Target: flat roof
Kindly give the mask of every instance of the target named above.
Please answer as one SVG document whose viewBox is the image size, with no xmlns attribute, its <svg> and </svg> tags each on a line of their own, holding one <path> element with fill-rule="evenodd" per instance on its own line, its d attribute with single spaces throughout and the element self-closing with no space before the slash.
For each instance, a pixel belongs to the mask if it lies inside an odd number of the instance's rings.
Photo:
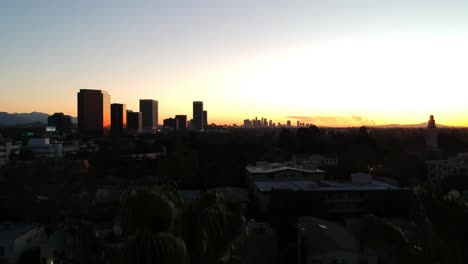
<svg viewBox="0 0 468 264">
<path fill-rule="evenodd" d="M 3 241 L 14 240 L 32 230 L 38 227 L 38 225 L 32 224 L 18 224 L 4 223 L 0 223 L 0 241 Z"/>
<path fill-rule="evenodd" d="M 260 181 L 256 181 L 255 184 L 260 191 L 265 192 L 269 192 L 274 189 L 284 189 L 296 191 L 361 191 L 384 190 L 398 190 L 402 189 L 402 188 L 382 182 L 378 181 L 373 181 L 367 184 L 353 184 L 349 182 L 327 181 L 324 180 L 320 181 L 270 181 L 264 182 Z"/>
<path fill-rule="evenodd" d="M 426 161 L 426 164 L 445 165 L 456 166 L 460 167 L 467 166 L 468 166 L 468 161 L 466 161 L 462 159 L 449 159 L 447 160 L 430 160 Z"/>
<path fill-rule="evenodd" d="M 88 91 L 95 92 L 100 92 L 105 94 L 109 94 L 108 93 L 106 90 L 90 89 L 80 89 L 80 92 L 90 92 Z"/>
<path fill-rule="evenodd" d="M 266 164 L 258 166 L 254 166 L 252 165 L 246 166 L 246 170 L 250 173 L 252 174 L 261 173 L 269 173 L 287 170 L 292 170 L 309 173 L 325 173 L 325 171 L 318 169 L 306 169 L 287 166 L 283 164 L 279 163 L 269 163 L 271 164 Z"/>
</svg>

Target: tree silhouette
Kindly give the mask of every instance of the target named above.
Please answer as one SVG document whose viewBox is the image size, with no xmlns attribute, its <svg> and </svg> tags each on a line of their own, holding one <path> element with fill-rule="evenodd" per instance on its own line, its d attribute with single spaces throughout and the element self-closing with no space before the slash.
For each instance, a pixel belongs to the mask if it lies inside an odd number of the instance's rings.
<svg viewBox="0 0 468 264">
<path fill-rule="evenodd" d="M 162 264 L 181 264 L 188 263 L 188 256 L 184 241 L 176 237 L 170 233 L 164 232 L 154 233 L 150 230 L 139 229 L 135 235 L 131 237 L 125 242 L 124 249 L 124 258 L 126 263 L 143 264 L 157 263 Z"/>
<path fill-rule="evenodd" d="M 183 201 L 175 184 L 168 184 L 152 190 L 146 189 L 139 189 L 131 190 L 123 196 L 122 205 L 122 218 L 123 232 L 126 239 L 125 250 L 126 262 L 131 263 L 166 263 L 172 259 L 171 263 L 185 263 L 189 258 L 191 263 L 237 263 L 246 244 L 248 233 L 246 222 L 240 210 L 235 210 L 228 208 L 221 193 L 207 194 L 188 204 Z"/>
</svg>

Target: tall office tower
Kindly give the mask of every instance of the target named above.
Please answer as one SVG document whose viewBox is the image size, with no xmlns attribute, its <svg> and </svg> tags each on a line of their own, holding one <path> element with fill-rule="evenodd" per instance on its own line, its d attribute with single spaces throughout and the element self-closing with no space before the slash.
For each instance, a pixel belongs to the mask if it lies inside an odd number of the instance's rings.
<svg viewBox="0 0 468 264">
<path fill-rule="evenodd" d="M 142 113 L 140 112 L 134 112 L 130 110 L 127 110 L 127 130 L 130 132 L 134 132 L 138 133 L 142 131 Z"/>
<path fill-rule="evenodd" d="M 142 126 L 144 131 L 149 132 L 156 131 L 158 127 L 158 102 L 157 100 L 147 99 L 140 99 L 140 111 L 142 114 Z"/>
<path fill-rule="evenodd" d="M 203 120 L 203 102 L 201 101 L 194 101 L 193 104 L 193 119 L 192 128 L 195 130 L 202 130 L 203 128 L 204 121 Z"/>
<path fill-rule="evenodd" d="M 203 113 L 203 125 L 205 129 L 208 127 L 208 114 L 206 110 L 204 110 Z"/>
<path fill-rule="evenodd" d="M 71 128 L 72 124 L 71 118 L 69 115 L 65 115 L 62 113 L 54 113 L 54 114 L 48 117 L 48 126 L 50 126 L 55 127 L 56 131 L 60 134 L 68 133 L 71 132 Z"/>
<path fill-rule="evenodd" d="M 187 116 L 185 115 L 176 115 L 175 118 L 177 122 L 177 126 L 176 129 L 179 130 L 185 130 L 187 127 Z"/>
<path fill-rule="evenodd" d="M 287 120 L 287 127 L 291 127 L 291 121 L 289 120 Z"/>
<path fill-rule="evenodd" d="M 171 128 L 172 130 L 176 130 L 177 128 L 177 120 L 174 118 L 168 118 L 163 120 L 163 124 L 164 128 Z"/>
<path fill-rule="evenodd" d="M 300 121 L 297 121 L 297 127 L 300 127 Z"/>
<path fill-rule="evenodd" d="M 269 122 L 269 127 L 273 127 L 273 121 L 271 119 Z"/>
<path fill-rule="evenodd" d="M 106 91 L 98 90 L 85 89 L 81 89 L 77 94 L 78 104 L 78 130 L 80 134 L 97 136 L 107 134 L 110 128 L 111 123 L 110 102 L 110 95 Z"/>
<path fill-rule="evenodd" d="M 115 135 L 122 134 L 125 128 L 126 129 L 127 127 L 127 115 L 126 106 L 125 104 L 121 104 L 113 103 L 115 104 L 111 104 L 111 133 Z"/>
</svg>

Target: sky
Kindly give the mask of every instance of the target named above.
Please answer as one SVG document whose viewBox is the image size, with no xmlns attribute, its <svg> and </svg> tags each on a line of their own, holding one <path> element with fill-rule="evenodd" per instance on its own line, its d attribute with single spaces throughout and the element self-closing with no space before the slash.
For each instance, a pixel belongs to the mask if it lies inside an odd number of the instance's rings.
<svg viewBox="0 0 468 264">
<path fill-rule="evenodd" d="M 345 126 L 422 123 L 433 113 L 440 124 L 468 126 L 468 73 L 468 2 L 449 0 L 440 1 L 398 0 L 311 0 L 300 1 L 226 0 L 169 1 L 71 0 L 0 0 L 0 112 L 61 112 L 77 116 L 76 93 L 81 89 L 97 89 L 109 91 L 112 103 L 125 103 L 128 109 L 138 110 L 138 99 L 149 98 L 159 100 L 159 120 L 179 114 L 192 115 L 192 101 L 201 100 L 208 111 L 209 123 L 224 124 L 241 124 L 244 119 L 257 117 L 284 123 L 288 120 L 327 126 Z"/>
</svg>

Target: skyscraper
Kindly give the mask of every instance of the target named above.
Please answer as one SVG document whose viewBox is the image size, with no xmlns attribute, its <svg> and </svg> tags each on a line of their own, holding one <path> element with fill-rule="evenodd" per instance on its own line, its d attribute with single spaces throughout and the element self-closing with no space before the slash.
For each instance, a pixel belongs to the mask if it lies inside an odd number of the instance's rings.
<svg viewBox="0 0 468 264">
<path fill-rule="evenodd" d="M 115 135 L 122 134 L 122 133 L 127 126 L 127 117 L 126 106 L 125 104 L 121 104 L 113 103 L 115 104 L 111 104 L 111 133 Z"/>
<path fill-rule="evenodd" d="M 198 130 L 202 130 L 203 128 L 204 121 L 203 120 L 203 102 L 201 101 L 194 101 L 193 104 L 193 121 L 192 125 L 193 129 Z"/>
<path fill-rule="evenodd" d="M 110 102 L 110 95 L 106 91 L 98 90 L 85 89 L 81 89 L 77 94 L 78 104 L 78 129 L 81 134 L 94 135 L 100 135 L 107 134 L 110 128 L 111 123 Z"/>
<path fill-rule="evenodd" d="M 175 118 L 177 122 L 177 130 L 185 130 L 187 127 L 187 116 L 185 115 L 176 115 Z"/>
<path fill-rule="evenodd" d="M 287 127 L 291 127 L 291 121 L 289 120 L 287 120 Z"/>
<path fill-rule="evenodd" d="M 142 114 L 142 126 L 143 130 L 149 132 L 157 130 L 158 126 L 158 101 L 150 99 L 140 99 L 140 111 Z"/>
<path fill-rule="evenodd" d="M 163 124 L 164 128 L 169 128 L 174 131 L 177 129 L 177 120 L 174 118 L 168 118 L 163 120 Z"/>
<path fill-rule="evenodd" d="M 127 110 L 127 130 L 130 132 L 134 132 L 138 133 L 142 131 L 142 116 L 141 112 L 134 112 L 130 110 Z"/>
<path fill-rule="evenodd" d="M 204 110 L 203 113 L 203 126 L 205 130 L 208 126 L 208 115 L 206 110 Z"/>
</svg>

